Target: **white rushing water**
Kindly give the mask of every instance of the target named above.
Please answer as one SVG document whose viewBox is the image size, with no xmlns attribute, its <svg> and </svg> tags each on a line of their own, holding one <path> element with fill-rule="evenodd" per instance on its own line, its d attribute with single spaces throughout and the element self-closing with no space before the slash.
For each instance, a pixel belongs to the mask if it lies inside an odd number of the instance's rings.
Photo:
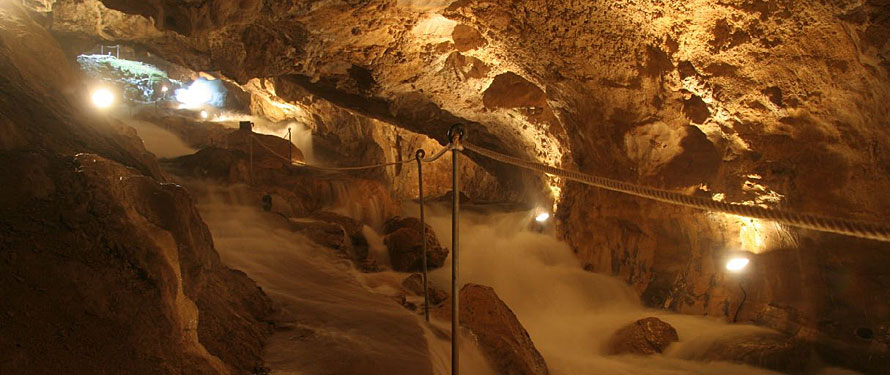
<svg viewBox="0 0 890 375">
<path fill-rule="evenodd" d="M 431 369 L 426 341 L 417 317 L 390 299 L 371 292 L 356 280 L 349 263 L 333 256 L 330 249 L 323 248 L 289 229 L 286 219 L 276 214 L 263 212 L 242 189 L 220 188 L 209 185 L 189 184 L 188 188 L 197 199 L 199 211 L 213 234 L 214 245 L 225 263 L 248 274 L 282 309 L 281 319 L 286 327 L 272 336 L 267 344 L 265 359 L 274 374 L 341 374 L 348 375 L 431 374 Z"/>
<path fill-rule="evenodd" d="M 731 325 L 712 318 L 675 314 L 644 308 L 629 285 L 615 278 L 584 271 L 569 247 L 552 236 L 527 230 L 534 212 L 482 213 L 463 210 L 461 214 L 461 282 L 492 286 L 499 296 L 514 312 L 547 362 L 552 375 L 603 374 L 776 374 L 768 370 L 734 363 L 692 361 L 684 358 L 693 358 L 713 343 L 741 336 L 768 333 L 769 329 L 748 325 Z M 604 345 L 616 330 L 643 317 L 656 317 L 670 323 L 678 332 L 680 341 L 671 345 L 664 354 L 643 357 L 630 355 L 608 356 L 603 354 Z M 451 248 L 451 226 L 450 207 L 439 206 L 427 207 L 428 223 L 433 227 L 443 245 Z M 450 255 L 445 267 L 431 272 L 430 280 L 435 286 L 450 291 Z M 828 370 L 821 373 L 843 373 L 839 370 Z M 417 213 L 414 206 L 409 213 Z"/>
<path fill-rule="evenodd" d="M 408 275 L 391 271 L 361 275 L 350 264 L 288 228 L 286 219 L 275 214 L 262 212 L 245 187 L 223 187 L 191 182 L 187 187 L 196 198 L 201 215 L 213 234 L 215 246 L 225 264 L 248 273 L 281 308 L 282 329 L 272 336 L 266 348 L 265 358 L 274 374 L 450 374 L 450 346 L 448 322 L 435 322 L 429 327 L 418 316 L 396 303 L 391 297 L 400 294 L 400 282 Z M 534 212 L 476 212 L 464 209 L 461 216 L 461 282 L 490 285 L 518 317 L 546 361 L 552 375 L 601 374 L 648 374 L 665 375 L 698 374 L 776 374 L 764 369 L 723 362 L 691 361 L 712 343 L 744 335 L 763 334 L 770 330 L 747 325 L 730 325 L 716 319 L 667 313 L 642 307 L 631 287 L 618 279 L 584 271 L 569 247 L 552 236 L 528 230 Z M 615 331 L 639 318 L 655 316 L 676 327 L 681 341 L 672 344 L 664 354 L 643 357 L 630 355 L 604 356 L 603 346 Z M 149 150 L 163 158 L 191 151 L 174 135 L 151 124 L 134 124 Z M 461 373 L 467 375 L 494 374 L 471 340 L 463 340 L 461 350 Z M 449 208 L 441 204 L 428 206 L 427 217 L 443 246 L 451 248 L 451 221 Z M 364 228 L 372 257 L 385 266 L 389 257 L 381 238 L 369 227 Z M 450 255 L 444 267 L 431 272 L 431 282 L 440 289 L 450 291 Z M 854 374 L 845 370 L 827 369 L 820 374 Z M 417 205 L 407 204 L 406 214 L 416 216 Z M 363 210 L 343 210 L 345 214 L 367 216 Z"/>
</svg>

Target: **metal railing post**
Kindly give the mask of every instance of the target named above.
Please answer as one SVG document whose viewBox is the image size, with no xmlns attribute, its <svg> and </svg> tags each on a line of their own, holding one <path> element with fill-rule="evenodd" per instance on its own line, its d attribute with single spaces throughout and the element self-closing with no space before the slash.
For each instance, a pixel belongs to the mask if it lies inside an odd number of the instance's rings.
<svg viewBox="0 0 890 375">
<path fill-rule="evenodd" d="M 419 198 L 420 212 L 421 232 L 422 254 L 422 262 L 424 301 L 424 314 L 426 322 L 430 322 L 429 303 L 428 276 L 428 268 L 425 221 L 424 208 L 423 180 L 422 167 L 422 160 L 425 156 L 425 151 L 422 149 L 418 149 L 415 154 L 418 170 L 418 182 Z"/>
<path fill-rule="evenodd" d="M 293 160 L 292 155 L 292 149 L 293 145 L 292 140 L 291 128 L 288 128 L 287 131 L 287 137 L 289 142 L 288 147 L 288 157 L 291 161 Z"/>
<path fill-rule="evenodd" d="M 452 332 L 452 375 L 459 375 L 459 278 L 459 207 L 460 203 L 459 170 L 459 143 L 463 135 L 463 128 L 459 125 L 453 125 L 447 134 L 452 143 L 452 162 L 453 166 L 452 211 L 452 320 L 451 324 Z"/>
<path fill-rule="evenodd" d="M 249 182 L 248 180 L 249 185 L 253 185 L 253 158 L 253 136 L 251 133 L 249 136 L 248 134 L 249 152 Z"/>
</svg>

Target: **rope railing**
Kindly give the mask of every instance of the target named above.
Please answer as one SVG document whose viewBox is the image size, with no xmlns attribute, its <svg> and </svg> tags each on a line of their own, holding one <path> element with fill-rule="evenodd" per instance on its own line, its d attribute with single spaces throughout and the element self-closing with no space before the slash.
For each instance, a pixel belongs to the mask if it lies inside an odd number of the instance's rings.
<svg viewBox="0 0 890 375">
<path fill-rule="evenodd" d="M 733 204 L 701 197 L 691 196 L 675 192 L 632 184 L 611 179 L 563 169 L 506 155 L 465 142 L 462 142 L 463 148 L 488 158 L 504 163 L 565 178 L 569 180 L 604 189 L 675 205 L 753 218 L 769 220 L 797 227 L 870 239 L 890 242 L 890 227 L 876 223 L 793 212 L 784 210 L 751 205 Z"/>
<path fill-rule="evenodd" d="M 370 165 L 349 167 L 327 167 L 305 164 L 307 163 L 296 162 L 289 158 L 280 154 L 264 143 L 253 135 L 250 135 L 250 138 L 273 155 L 291 164 L 291 165 L 319 170 L 336 171 L 346 171 L 363 170 L 383 167 L 410 163 L 416 160 L 413 158 L 405 159 L 392 162 L 374 164 Z"/>
</svg>

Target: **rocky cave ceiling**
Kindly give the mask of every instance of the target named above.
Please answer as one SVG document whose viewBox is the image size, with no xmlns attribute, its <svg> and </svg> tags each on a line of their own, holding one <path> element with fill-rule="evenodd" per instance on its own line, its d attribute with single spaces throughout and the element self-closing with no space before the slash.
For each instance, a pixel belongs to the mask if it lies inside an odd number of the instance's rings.
<svg viewBox="0 0 890 375">
<path fill-rule="evenodd" d="M 62 0 L 37 2 L 48 12 L 44 21 L 73 56 L 100 41 L 136 45 L 179 65 L 227 77 L 253 90 L 262 89 L 290 104 L 310 111 L 335 105 L 445 142 L 445 132 L 454 123 L 466 123 L 471 142 L 503 152 L 593 174 L 735 202 L 772 206 L 811 213 L 877 221 L 890 217 L 890 37 L 890 0 L 847 1 L 671 0 L 656 2 L 576 0 L 464 1 L 282 1 Z M 588 270 L 612 274 L 632 284 L 647 305 L 684 313 L 724 316 L 738 288 L 721 277 L 715 249 L 731 246 L 757 254 L 765 266 L 741 316 L 744 320 L 810 338 L 824 336 L 851 346 L 832 349 L 838 362 L 860 363 L 868 357 L 887 359 L 887 335 L 878 347 L 850 335 L 858 328 L 889 327 L 886 295 L 860 293 L 888 290 L 886 244 L 772 226 L 683 209 L 667 210 L 661 205 L 556 180 L 545 180 L 550 195 L 559 199 L 560 234 Z M 534 183 L 538 178 L 472 155 L 508 188 Z M 853 288 L 840 289 L 841 269 Z M 765 240 L 779 243 L 761 254 Z"/>
<path fill-rule="evenodd" d="M 565 1 L 557 6 L 544 1 L 274 1 L 242 0 L 187 1 L 61 0 L 53 5 L 52 30 L 72 41 L 83 38 L 139 44 L 173 62 L 201 71 L 217 72 L 242 83 L 256 77 L 271 78 L 279 96 L 294 103 L 315 96 L 352 110 L 444 141 L 445 130 L 455 122 L 468 123 L 474 143 L 553 164 L 673 188 L 703 185 L 733 201 L 753 201 L 761 195 L 743 191 L 747 175 L 760 175 L 758 185 L 794 200 L 797 195 L 809 198 L 793 203 L 818 212 L 821 199 L 855 206 L 851 213 L 866 216 L 890 211 L 886 195 L 872 201 L 863 194 L 852 200 L 835 193 L 843 189 L 874 191 L 875 183 L 885 183 L 890 161 L 887 132 L 890 61 L 890 5 L 885 1 L 847 2 L 743 1 Z M 556 196 L 560 191 L 558 181 L 549 181 Z M 836 175 L 826 176 L 826 164 Z"/>
</svg>

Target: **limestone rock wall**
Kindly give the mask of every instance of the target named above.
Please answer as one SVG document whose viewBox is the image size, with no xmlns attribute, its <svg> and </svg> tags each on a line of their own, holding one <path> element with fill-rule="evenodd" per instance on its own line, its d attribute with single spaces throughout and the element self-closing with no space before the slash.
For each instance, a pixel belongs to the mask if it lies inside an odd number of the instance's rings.
<svg viewBox="0 0 890 375">
<path fill-rule="evenodd" d="M 271 327 L 263 321 L 271 312 L 271 303 L 247 276 L 223 265 L 213 247 L 211 237 L 186 190 L 167 182 L 152 154 L 147 152 L 132 130 L 94 114 L 79 100 L 87 90 L 56 41 L 17 2 L 1 2 L 0 15 L 0 91 L 5 93 L 0 101 L 0 229 L 0 282 L 3 286 L 0 310 L 4 316 L 0 329 L 0 373 L 56 374 L 60 373 L 201 374 L 244 374 L 262 368 L 261 347 Z"/>
<path fill-rule="evenodd" d="M 149 16 L 161 33 L 134 33 L 117 37 L 140 43 L 172 60 L 197 70 L 220 71 L 242 83 L 254 77 L 273 77 L 283 99 L 296 100 L 302 90 L 352 112 L 429 136 L 444 144 L 443 132 L 454 122 L 467 123 L 472 142 L 503 152 L 600 175 L 730 201 L 877 221 L 890 217 L 890 109 L 890 4 L 883 0 L 855 1 L 670 0 L 655 3 L 624 0 L 517 1 L 461 0 L 421 9 L 392 1 L 340 2 L 281 1 L 267 3 L 240 18 L 212 17 L 213 10 L 169 2 L 138 8 L 133 1 L 83 2 Z M 831 361 L 876 373 L 888 367 L 890 315 L 886 309 L 888 245 L 776 226 L 769 223 L 679 209 L 540 176 L 532 176 L 474 156 L 508 190 L 519 190 L 523 200 L 558 200 L 560 232 L 591 270 L 622 276 L 638 290 L 649 305 L 694 314 L 734 317 L 739 303 L 739 281 L 722 271 L 727 251 L 753 252 L 751 270 L 741 282 L 749 297 L 737 316 L 742 321 L 752 321 L 821 342 L 817 351 Z M 101 36 L 97 31 L 59 26 L 53 30 Z M 114 27 L 112 10 L 103 10 L 102 23 Z M 228 10 L 237 3 L 219 0 L 212 3 Z M 64 25 L 61 13 L 53 16 L 56 25 Z M 61 1 L 59 7 L 80 2 Z"/>
</svg>

